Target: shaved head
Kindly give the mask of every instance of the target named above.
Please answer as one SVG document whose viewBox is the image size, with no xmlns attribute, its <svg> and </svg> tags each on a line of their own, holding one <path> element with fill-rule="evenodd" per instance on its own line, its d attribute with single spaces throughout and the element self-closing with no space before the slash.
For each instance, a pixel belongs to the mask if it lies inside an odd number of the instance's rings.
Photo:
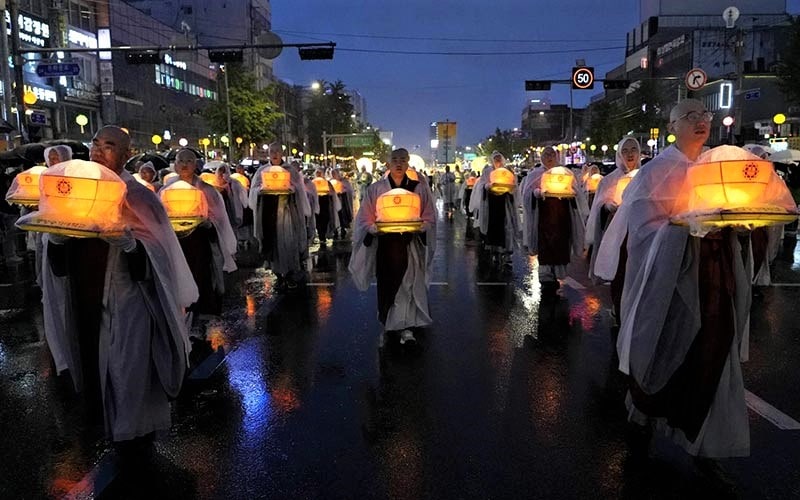
<svg viewBox="0 0 800 500">
<path fill-rule="evenodd" d="M 92 145 L 90 149 L 90 159 L 114 171 L 118 174 L 121 173 L 127 160 L 131 157 L 130 148 L 130 137 L 127 132 L 118 126 L 109 125 L 101 128 L 95 135 L 92 140 Z"/>
<path fill-rule="evenodd" d="M 684 99 L 676 104 L 670 111 L 669 121 L 674 122 L 687 113 L 693 111 L 701 111 L 705 110 L 705 106 L 701 101 L 694 99 Z"/>
</svg>

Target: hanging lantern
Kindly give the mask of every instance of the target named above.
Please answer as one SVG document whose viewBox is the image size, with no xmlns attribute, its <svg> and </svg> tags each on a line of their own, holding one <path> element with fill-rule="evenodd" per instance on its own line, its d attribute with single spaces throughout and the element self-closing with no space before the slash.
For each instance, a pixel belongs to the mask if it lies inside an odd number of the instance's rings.
<svg viewBox="0 0 800 500">
<path fill-rule="evenodd" d="M 124 229 L 121 210 L 127 190 L 125 183 L 112 171 L 98 163 L 81 160 L 70 160 L 40 172 L 39 185 L 41 192 L 39 199 L 39 210 L 20 218 L 17 223 L 20 228 L 33 231 L 48 232 L 77 237 L 97 237 L 102 234 L 112 234 L 120 232 Z"/>
<path fill-rule="evenodd" d="M 344 193 L 344 187 L 343 183 L 336 179 L 330 179 L 329 181 L 330 183 L 333 187 L 336 194 L 340 194 Z"/>
<path fill-rule="evenodd" d="M 204 182 L 214 187 L 218 190 L 224 189 L 224 185 L 222 183 L 221 179 L 216 174 L 208 172 L 200 173 L 200 179 Z"/>
<path fill-rule="evenodd" d="M 600 182 L 603 177 L 601 174 L 593 174 L 587 179 L 586 184 L 586 188 L 587 192 L 592 193 L 596 192 Z"/>
<path fill-rule="evenodd" d="M 185 181 L 181 180 L 176 180 L 159 192 L 159 196 L 174 229 L 179 236 L 185 236 L 189 234 L 201 223 L 207 218 L 208 212 L 206 199 L 202 191 Z"/>
<path fill-rule="evenodd" d="M 564 167 L 559 166 L 551 168 L 545 172 L 542 176 L 540 188 L 548 197 L 567 198 L 571 198 L 575 196 L 575 192 L 573 186 L 574 175 L 570 170 Z"/>
<path fill-rule="evenodd" d="M 493 194 L 500 195 L 508 193 L 513 191 L 516 185 L 516 178 L 513 172 L 506 168 L 502 167 L 500 168 L 496 168 L 491 171 L 490 178 L 491 186 L 490 190 Z"/>
<path fill-rule="evenodd" d="M 417 232 L 422 226 L 421 215 L 421 201 L 419 195 L 401 188 L 395 188 L 379 196 L 376 203 L 376 222 L 379 232 L 387 233 Z"/>
<path fill-rule="evenodd" d="M 273 165 L 262 170 L 261 174 L 262 184 L 261 194 L 265 194 L 274 195 L 287 194 L 291 193 L 291 172 L 279 166 L 275 166 Z"/>
<path fill-rule="evenodd" d="M 477 177 L 468 177 L 466 180 L 466 189 L 473 189 L 477 181 Z"/>
<path fill-rule="evenodd" d="M 142 178 L 139 173 L 134 173 L 133 176 L 135 180 L 146 187 L 153 192 L 155 192 L 155 186 Z"/>
<path fill-rule="evenodd" d="M 247 190 L 249 190 L 250 186 L 250 180 L 244 175 L 237 173 L 232 173 L 230 177 L 238 182 Z"/>
<path fill-rule="evenodd" d="M 6 200 L 12 204 L 16 204 L 27 207 L 34 207 L 38 205 L 40 196 L 39 182 L 41 173 L 45 171 L 48 167 L 40 166 L 35 166 L 20 173 L 14 178 L 10 187 L 6 195 Z"/>
<path fill-rule="evenodd" d="M 329 184 L 327 180 L 321 177 L 315 177 L 312 182 L 313 182 L 317 191 L 318 196 L 326 196 L 330 193 L 330 188 Z"/>
<path fill-rule="evenodd" d="M 621 205 L 623 193 L 630 183 L 633 178 L 638 174 L 639 170 L 635 169 L 619 179 L 615 188 L 613 199 L 614 203 L 618 206 Z"/>
</svg>

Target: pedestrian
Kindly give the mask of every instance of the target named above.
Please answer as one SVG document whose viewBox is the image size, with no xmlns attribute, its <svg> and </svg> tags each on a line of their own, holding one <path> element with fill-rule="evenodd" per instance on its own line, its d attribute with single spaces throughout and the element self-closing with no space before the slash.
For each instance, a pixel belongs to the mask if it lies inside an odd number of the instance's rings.
<svg viewBox="0 0 800 500">
<path fill-rule="evenodd" d="M 616 149 L 616 169 L 602 179 L 597 188 L 586 227 L 585 249 L 589 256 L 589 277 L 596 283 L 603 280 L 595 274 L 595 264 L 597 256 L 597 251 L 606 230 L 618 208 L 618 202 L 615 198 L 618 181 L 626 175 L 641 167 L 640 143 L 633 136 L 626 136 L 621 139 Z M 617 272 L 611 282 L 610 290 L 612 301 L 614 322 L 618 323 L 624 278 L 626 254 L 624 241 L 620 247 L 619 262 Z"/>
<path fill-rule="evenodd" d="M 301 282 L 305 280 L 310 262 L 309 258 L 305 216 L 312 216 L 300 171 L 283 162 L 282 144 L 274 143 L 269 146 L 269 160 L 257 170 L 252 180 L 249 197 L 249 204 L 254 213 L 254 232 L 267 269 L 271 269 L 276 276 L 276 286 L 277 290 L 296 289 Z M 262 174 L 270 167 L 280 167 L 290 172 L 289 193 L 273 194 L 262 192 L 263 182 Z"/>
<path fill-rule="evenodd" d="M 384 328 L 380 343 L 382 347 L 388 332 L 399 332 L 400 343 L 417 342 L 413 330 L 432 324 L 428 304 L 428 286 L 436 241 L 435 212 L 432 193 L 425 183 L 412 180 L 406 175 L 409 165 L 409 154 L 406 149 L 400 148 L 392 151 L 388 176 L 370 185 L 356 217 L 352 252 L 349 269 L 356 285 L 362 291 L 367 290 L 374 277 L 377 282 L 378 317 Z M 421 226 L 418 232 L 394 233 L 379 233 L 377 226 L 377 202 L 380 195 L 398 187 L 419 195 L 421 210 Z"/>
<path fill-rule="evenodd" d="M 359 193 L 359 201 L 362 201 L 366 192 L 367 187 L 372 184 L 374 179 L 371 173 L 367 171 L 366 167 L 362 166 L 358 179 Z"/>
<path fill-rule="evenodd" d="M 338 233 L 339 223 L 338 213 L 341 206 L 340 199 L 336 194 L 333 186 L 329 180 L 325 178 L 323 168 L 318 168 L 315 172 L 315 178 L 313 181 L 316 187 L 318 211 L 315 216 L 315 224 L 318 235 L 319 243 L 321 248 L 327 248 L 327 238 L 333 238 Z"/>
<path fill-rule="evenodd" d="M 338 239 L 344 239 L 346 235 L 346 231 L 352 223 L 354 214 L 353 209 L 353 200 L 354 196 L 352 184 L 342 174 L 338 168 L 331 170 L 330 175 L 331 183 L 335 185 L 339 182 L 341 192 L 337 192 L 340 207 L 338 212 L 339 228 Z"/>
<path fill-rule="evenodd" d="M 439 180 L 443 199 L 445 212 L 448 220 L 452 220 L 453 214 L 455 207 L 456 191 L 457 193 L 456 177 L 450 170 L 450 165 L 445 165 L 444 171 L 440 176 Z"/>
<path fill-rule="evenodd" d="M 752 256 L 735 232 L 730 226 L 701 236 L 691 236 L 689 227 L 669 223 L 672 217 L 687 211 L 686 177 L 688 169 L 698 161 L 708 137 L 713 114 L 697 99 L 685 99 L 671 109 L 668 128 L 677 140 L 643 167 L 625 191 L 622 205 L 605 234 L 595 268 L 598 275 L 606 279 L 614 277 L 616 259 L 604 257 L 607 249 L 612 256 L 626 235 L 628 255 L 621 309 L 621 325 L 617 345 L 620 371 L 629 375 L 629 391 L 626 400 L 630 421 L 644 425 L 651 424 L 663 435 L 667 435 L 693 456 L 714 458 L 747 456 L 750 448 L 748 416 L 740 362 L 747 360 Z"/>
<path fill-rule="evenodd" d="M 224 274 L 237 270 L 234 256 L 236 252 L 236 240 L 222 196 L 215 187 L 203 181 L 196 173 L 196 155 L 191 149 L 183 149 L 177 152 L 174 168 L 180 179 L 201 191 L 206 202 L 208 210 L 208 218 L 188 234 L 179 236 L 180 245 L 199 291 L 198 300 L 188 309 L 192 313 L 193 337 L 202 337 L 204 333 L 196 330 L 202 315 L 220 316 L 222 308 L 222 297 L 225 291 Z M 159 191 L 163 201 L 166 192 L 175 187 L 173 182 Z"/>
<path fill-rule="evenodd" d="M 519 222 L 518 211 L 516 177 L 511 173 L 511 180 L 514 184 L 512 191 L 501 193 L 493 193 L 491 176 L 493 171 L 497 169 L 505 168 L 506 160 L 500 152 L 494 151 L 491 156 L 492 164 L 486 165 L 479 179 L 474 186 L 470 201 L 469 208 L 475 215 L 474 225 L 479 228 L 483 246 L 490 252 L 492 260 L 507 266 L 511 266 L 511 256 L 518 243 Z"/>
<path fill-rule="evenodd" d="M 178 396 L 187 366 L 188 344 L 184 310 L 197 299 L 197 289 L 164 209 L 155 194 L 137 182 L 123 167 L 130 156 L 128 133 L 116 126 L 105 126 L 95 134 L 90 151 L 91 160 L 110 169 L 109 176 L 122 180 L 127 188 L 121 213 L 127 229 L 120 235 L 102 235 L 98 238 L 70 238 L 48 233 L 45 237 L 42 279 L 45 333 L 58 373 L 68 370 L 77 391 L 85 393 L 90 409 L 102 415 L 107 433 L 124 455 L 133 450 L 146 450 L 155 432 L 170 429 L 170 399 Z"/>
<path fill-rule="evenodd" d="M 463 186 L 465 178 L 460 166 L 457 163 L 454 168 L 455 186 L 455 193 L 454 208 L 460 209 L 463 192 Z"/>
<path fill-rule="evenodd" d="M 316 218 L 320 211 L 320 206 L 317 189 L 312 179 L 304 175 L 303 178 L 305 190 L 310 209 L 310 215 L 306 217 L 306 231 L 308 246 L 310 247 L 314 241 L 316 233 Z"/>
<path fill-rule="evenodd" d="M 584 236 L 584 223 L 588 210 L 578 179 L 569 170 L 565 169 L 567 176 L 571 177 L 573 197 L 548 196 L 547 186 L 543 185 L 543 179 L 547 172 L 558 165 L 559 159 L 557 151 L 551 147 L 545 147 L 541 154 L 542 162 L 540 167 L 535 168 L 525 177 L 521 190 L 524 223 L 523 228 L 523 243 L 530 255 L 537 255 L 539 268 L 539 279 L 542 284 L 544 292 L 554 292 L 560 287 L 559 280 L 567 276 L 566 269 L 571 260 L 571 256 L 579 257 L 583 256 Z"/>
<path fill-rule="evenodd" d="M 217 178 L 217 189 L 222 197 L 231 227 L 235 233 L 242 224 L 244 209 L 248 203 L 248 194 L 243 185 L 231 177 L 230 166 L 226 163 L 221 164 L 223 165 L 218 166 L 215 173 Z"/>
</svg>

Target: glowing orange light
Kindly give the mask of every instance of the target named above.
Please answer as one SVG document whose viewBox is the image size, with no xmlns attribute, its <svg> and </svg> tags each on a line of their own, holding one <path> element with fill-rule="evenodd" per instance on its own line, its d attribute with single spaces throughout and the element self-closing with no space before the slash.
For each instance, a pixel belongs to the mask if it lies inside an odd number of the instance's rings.
<svg viewBox="0 0 800 500">
<path fill-rule="evenodd" d="M 603 177 L 601 174 L 593 174 L 587 179 L 586 183 L 586 188 L 588 192 L 592 193 L 596 192 L 600 182 Z"/>
<path fill-rule="evenodd" d="M 547 196 L 562 197 L 566 198 L 575 196 L 573 185 L 574 176 L 571 171 L 564 167 L 554 167 L 548 170 L 542 175 L 541 184 L 541 190 L 546 192 Z"/>
<path fill-rule="evenodd" d="M 772 164 L 768 161 L 762 160 L 734 160 L 698 164 L 690 167 L 687 173 L 689 185 L 693 188 L 693 195 L 690 199 L 690 210 L 716 209 L 751 208 L 763 205 L 763 196 L 773 170 Z"/>
<path fill-rule="evenodd" d="M 40 196 L 39 181 L 41 174 L 48 168 L 43 166 L 35 166 L 20 173 L 14 178 L 6 196 L 6 200 L 10 203 L 14 203 L 25 206 L 34 206 L 38 205 Z"/>
<path fill-rule="evenodd" d="M 506 168 L 502 167 L 500 168 L 496 168 L 491 171 L 490 177 L 490 181 L 492 184 L 490 191 L 495 194 L 503 194 L 508 193 L 514 190 L 516 182 L 516 178 L 513 172 Z"/>
<path fill-rule="evenodd" d="M 218 189 L 220 189 L 224 187 L 220 179 L 216 174 L 208 172 L 200 173 L 200 179 L 204 182 Z"/>
<path fill-rule="evenodd" d="M 249 190 L 250 186 L 250 180 L 244 175 L 237 173 L 233 173 L 232 175 L 231 173 L 231 178 L 235 180 L 241 184 L 244 188 Z"/>
<path fill-rule="evenodd" d="M 408 168 L 406 172 L 406 176 L 410 179 L 412 180 L 419 181 L 419 175 L 417 171 L 411 168 Z"/>
<path fill-rule="evenodd" d="M 622 203 L 622 197 L 625 190 L 630 183 L 633 177 L 637 174 L 639 170 L 637 169 L 630 172 L 624 176 L 619 179 L 616 186 L 614 195 L 613 199 L 616 204 L 619 205 Z"/>
<path fill-rule="evenodd" d="M 466 180 L 466 182 L 467 188 L 473 189 L 477 181 L 477 177 L 468 177 Z"/>
<path fill-rule="evenodd" d="M 327 180 L 321 177 L 317 177 L 312 180 L 319 196 L 325 196 L 329 194 L 330 188 L 329 184 Z"/>
<path fill-rule="evenodd" d="M 378 229 L 382 232 L 406 232 L 418 230 L 421 225 L 420 219 L 421 213 L 421 200 L 418 194 L 400 188 L 395 188 L 379 196 L 376 202 L 377 221 Z"/>
<path fill-rule="evenodd" d="M 344 184 L 336 179 L 330 179 L 330 182 L 333 187 L 336 194 L 340 194 L 344 193 Z"/>
<path fill-rule="evenodd" d="M 279 166 L 271 166 L 264 169 L 261 174 L 262 184 L 262 193 L 269 194 L 287 194 L 290 192 L 291 180 L 291 172 Z"/>
</svg>

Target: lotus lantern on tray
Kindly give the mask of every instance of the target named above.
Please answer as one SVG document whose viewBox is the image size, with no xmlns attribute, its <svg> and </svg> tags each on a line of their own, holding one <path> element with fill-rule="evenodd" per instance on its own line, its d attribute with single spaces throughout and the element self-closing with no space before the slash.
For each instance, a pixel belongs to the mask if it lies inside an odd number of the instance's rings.
<svg viewBox="0 0 800 500">
<path fill-rule="evenodd" d="M 330 179 L 329 181 L 330 183 L 333 187 L 336 194 L 340 194 L 344 193 L 344 186 L 342 182 L 336 179 Z"/>
<path fill-rule="evenodd" d="M 238 173 L 233 173 L 229 176 L 233 179 L 240 183 L 244 188 L 249 190 L 250 186 L 250 180 L 244 175 L 237 172 Z"/>
<path fill-rule="evenodd" d="M 124 228 L 121 211 L 127 190 L 125 183 L 118 175 L 99 163 L 75 159 L 58 164 L 40 173 L 38 210 L 20 218 L 16 225 L 25 230 L 47 232 L 76 237 L 97 237 L 103 234 L 120 233 Z"/>
<path fill-rule="evenodd" d="M 291 172 L 279 166 L 273 165 L 272 166 L 265 168 L 261 172 L 262 185 L 261 190 L 261 194 L 276 195 L 287 194 L 291 193 Z"/>
<path fill-rule="evenodd" d="M 639 170 L 637 169 L 631 171 L 624 176 L 620 177 L 617 182 L 613 198 L 614 203 L 618 206 L 621 205 L 622 201 L 623 194 L 629 185 L 632 179 L 638 174 Z"/>
<path fill-rule="evenodd" d="M 38 205 L 40 196 L 40 191 L 39 182 L 41 173 L 48 169 L 44 166 L 35 166 L 31 168 L 21 172 L 15 177 L 6 195 L 6 200 L 10 203 L 28 207 L 34 207 Z"/>
<path fill-rule="evenodd" d="M 177 180 L 162 189 L 159 193 L 160 198 L 175 231 L 181 236 L 185 236 L 189 234 L 207 218 L 208 214 L 207 202 L 202 191 L 186 181 Z"/>
<path fill-rule="evenodd" d="M 200 173 L 200 179 L 204 182 L 214 187 L 219 190 L 223 189 L 224 187 L 220 179 L 216 174 L 208 172 Z"/>
<path fill-rule="evenodd" d="M 321 177 L 315 177 L 312 181 L 317 191 L 318 196 L 325 196 L 329 195 L 330 190 L 330 186 L 327 180 Z"/>
<path fill-rule="evenodd" d="M 421 214 L 421 201 L 419 195 L 401 188 L 395 188 L 379 196 L 376 203 L 376 225 L 381 233 L 398 233 L 419 231 L 422 225 Z"/>
<path fill-rule="evenodd" d="M 689 224 L 694 234 L 704 234 L 715 228 L 734 226 L 752 229 L 765 226 L 785 224 L 797 219 L 797 208 L 786 185 L 777 175 L 771 162 L 760 158 L 740 148 L 732 146 L 720 146 L 702 154 L 697 161 L 687 172 L 688 199 L 685 212 L 673 217 L 673 222 Z"/>
<path fill-rule="evenodd" d="M 564 167 L 559 166 L 548 169 L 542 176 L 540 190 L 549 197 L 566 198 L 572 198 L 576 195 L 573 186 L 574 174 L 568 169 Z"/>
<path fill-rule="evenodd" d="M 593 174 L 587 179 L 585 184 L 587 192 L 591 193 L 595 193 L 599 186 L 599 184 L 603 177 L 601 174 L 597 173 L 598 174 Z"/>
<path fill-rule="evenodd" d="M 512 171 L 503 167 L 492 169 L 490 176 L 490 183 L 492 184 L 490 190 L 493 194 L 502 195 L 513 191 L 516 185 L 516 176 Z"/>
<path fill-rule="evenodd" d="M 473 189 L 477 181 L 477 177 L 467 177 L 466 182 L 466 189 Z"/>
</svg>

